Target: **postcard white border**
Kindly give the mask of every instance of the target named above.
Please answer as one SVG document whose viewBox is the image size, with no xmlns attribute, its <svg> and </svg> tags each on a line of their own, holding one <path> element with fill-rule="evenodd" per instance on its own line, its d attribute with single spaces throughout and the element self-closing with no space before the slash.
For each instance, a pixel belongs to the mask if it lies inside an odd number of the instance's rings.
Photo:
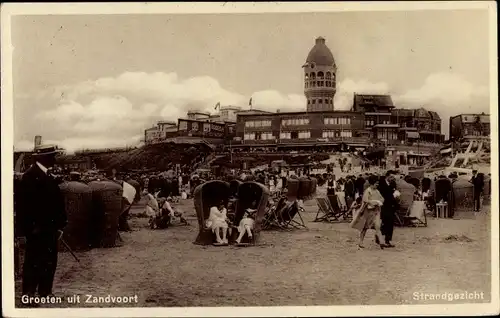
<svg viewBox="0 0 500 318">
<path fill-rule="evenodd" d="M 278 2 L 266 3 L 144 3 L 61 3 L 41 4 L 15 3 L 1 4 L 1 56 L 2 128 L 2 255 L 4 260 L 2 268 L 2 290 L 3 314 L 7 317 L 51 317 L 55 316 L 76 317 L 142 317 L 165 316 L 194 317 L 213 316 L 252 317 L 277 316 L 380 316 L 398 315 L 403 316 L 425 315 L 446 316 L 451 315 L 458 316 L 499 313 L 499 250 L 498 185 L 498 119 L 497 28 L 496 1 L 475 2 L 461 1 L 429 2 L 308 2 L 282 3 Z M 373 11 L 457 10 L 475 9 L 490 10 L 490 77 L 491 154 L 492 191 L 491 216 L 492 304 L 467 304 L 364 306 L 251 307 L 218 307 L 214 308 L 200 307 L 170 308 L 122 308 L 96 309 L 92 308 L 70 309 L 15 309 L 14 304 L 14 286 L 13 263 L 13 233 L 12 197 L 13 189 L 13 98 L 12 75 L 11 16 L 16 15 L 77 14 L 183 14 L 206 13 L 255 13 Z"/>
</svg>

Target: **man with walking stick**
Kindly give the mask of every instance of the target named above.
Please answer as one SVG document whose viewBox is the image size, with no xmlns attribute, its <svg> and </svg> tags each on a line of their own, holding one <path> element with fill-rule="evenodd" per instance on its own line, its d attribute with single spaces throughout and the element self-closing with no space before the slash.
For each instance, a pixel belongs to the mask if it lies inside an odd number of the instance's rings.
<svg viewBox="0 0 500 318">
<path fill-rule="evenodd" d="M 22 233 L 26 238 L 26 247 L 22 279 L 22 294 L 34 298 L 37 291 L 39 297 L 46 297 L 52 295 L 53 282 L 57 266 L 58 252 L 58 242 L 62 235 L 62 231 L 67 223 L 67 217 L 65 212 L 64 199 L 57 180 L 48 170 L 54 166 L 57 152 L 56 148 L 52 146 L 41 146 L 36 149 L 33 155 L 35 162 L 23 175 L 19 189 L 20 189 L 18 207 L 20 226 Z"/>
</svg>

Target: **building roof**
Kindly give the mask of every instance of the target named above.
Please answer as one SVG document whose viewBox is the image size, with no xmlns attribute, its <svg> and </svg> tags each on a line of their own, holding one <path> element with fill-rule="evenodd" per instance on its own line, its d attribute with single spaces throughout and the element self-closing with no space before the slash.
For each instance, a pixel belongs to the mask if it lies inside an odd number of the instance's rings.
<svg viewBox="0 0 500 318">
<path fill-rule="evenodd" d="M 430 115 L 431 115 L 432 119 L 437 119 L 435 120 L 439 119 L 439 120 L 441 119 L 438 113 L 434 111 L 429 111 Z"/>
<path fill-rule="evenodd" d="M 334 111 L 313 112 L 302 111 L 298 112 L 282 112 L 270 113 L 272 112 L 266 113 L 246 113 L 242 114 L 238 113 L 238 116 L 267 116 L 271 115 L 275 116 L 279 115 L 280 116 L 297 116 L 311 114 L 315 114 L 320 113 L 325 115 L 346 114 L 361 114 L 363 113 L 354 111 L 346 110 L 332 110 Z"/>
<path fill-rule="evenodd" d="M 241 110 L 236 112 L 237 115 L 246 115 L 263 114 L 273 114 L 273 112 L 266 111 L 257 109 L 247 109 L 245 110 Z"/>
<path fill-rule="evenodd" d="M 335 61 L 332 53 L 325 43 L 325 38 L 319 37 L 315 40 L 315 44 L 310 51 L 306 59 L 306 63 L 313 63 L 317 65 L 327 66 L 331 66 L 335 65 Z"/>
<path fill-rule="evenodd" d="M 174 121 L 158 121 L 158 123 L 156 124 L 161 125 L 174 125 L 178 124 Z"/>
<path fill-rule="evenodd" d="M 354 104 L 357 106 L 366 106 L 383 107 L 387 107 L 394 108 L 395 107 L 393 103 L 392 99 L 390 95 L 370 94 L 355 94 L 354 97 Z"/>
<path fill-rule="evenodd" d="M 409 117 L 413 117 L 414 115 L 415 110 L 413 109 L 407 109 L 401 108 L 403 109 L 392 109 L 392 111 L 391 111 L 393 116 Z"/>
<path fill-rule="evenodd" d="M 427 117 L 431 117 L 431 116 L 427 110 L 423 108 L 420 108 L 415 111 L 415 117 L 422 117 L 420 118 Z"/>
</svg>

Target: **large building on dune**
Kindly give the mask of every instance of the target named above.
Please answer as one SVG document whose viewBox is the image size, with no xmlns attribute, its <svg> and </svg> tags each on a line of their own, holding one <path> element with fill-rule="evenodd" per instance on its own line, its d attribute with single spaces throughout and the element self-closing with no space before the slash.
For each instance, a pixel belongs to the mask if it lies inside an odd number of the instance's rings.
<svg viewBox="0 0 500 318">
<path fill-rule="evenodd" d="M 458 140 L 462 139 L 484 137 L 489 137 L 491 132 L 490 123 L 490 114 L 480 113 L 482 114 L 462 114 L 450 117 L 449 130 L 449 135 L 450 139 L 454 140 Z"/>
<path fill-rule="evenodd" d="M 411 145 L 418 140 L 428 143 L 442 143 L 445 137 L 441 132 L 441 119 L 437 113 L 422 108 L 418 109 L 397 109 L 390 95 L 354 94 L 351 109 L 347 111 L 335 110 L 334 99 L 336 91 L 337 67 L 333 55 L 328 47 L 324 38 L 319 37 L 310 51 L 303 66 L 304 72 L 304 92 L 307 102 L 305 111 L 301 112 L 254 114 L 239 114 L 236 126 L 236 142 L 232 143 L 236 147 L 252 147 L 262 145 L 290 148 L 316 147 L 323 148 L 339 147 L 343 149 L 352 147 L 357 148 L 364 148 L 378 144 L 388 146 Z"/>
<path fill-rule="evenodd" d="M 237 148 L 271 147 L 297 149 L 316 147 L 328 149 L 365 148 L 378 145 L 392 146 L 411 145 L 417 141 L 432 144 L 443 143 L 444 136 L 441 132 L 441 119 L 437 113 L 423 109 L 402 109 L 395 106 L 390 95 L 354 94 L 351 110 L 335 110 L 334 100 L 336 89 L 337 67 L 333 54 L 328 47 L 324 38 L 318 36 L 303 65 L 304 93 L 306 100 L 304 111 L 294 112 L 270 112 L 254 109 L 243 110 L 240 106 L 219 106 L 219 112 L 213 116 L 209 113 L 192 111 L 188 113 L 187 119 L 179 119 L 177 125 L 167 132 L 161 129 L 159 124 L 145 132 L 145 143 L 167 142 L 173 138 L 185 137 L 218 140 Z"/>
</svg>

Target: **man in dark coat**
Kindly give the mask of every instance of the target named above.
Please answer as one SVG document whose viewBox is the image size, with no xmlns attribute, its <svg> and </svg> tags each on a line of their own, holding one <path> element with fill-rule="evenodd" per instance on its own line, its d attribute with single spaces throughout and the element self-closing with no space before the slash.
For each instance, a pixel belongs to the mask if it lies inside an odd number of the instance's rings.
<svg viewBox="0 0 500 318">
<path fill-rule="evenodd" d="M 356 180 L 355 183 L 356 192 L 357 192 L 359 196 L 362 196 L 364 192 L 365 179 L 363 178 L 361 174 L 360 174 Z"/>
<path fill-rule="evenodd" d="M 396 190 L 395 177 L 393 171 L 388 171 L 385 176 L 379 184 L 379 193 L 383 196 L 384 200 L 381 211 L 381 216 L 382 224 L 381 231 L 385 238 L 385 247 L 393 247 L 395 246 L 391 243 L 393 234 L 394 227 L 395 217 L 397 206 L 397 200 L 395 197 L 394 193 Z"/>
<path fill-rule="evenodd" d="M 58 183 L 49 170 L 55 163 L 56 147 L 44 146 L 37 149 L 33 155 L 36 161 L 24 174 L 21 181 L 19 199 L 17 206 L 22 233 L 26 238 L 26 246 L 23 273 L 22 291 L 23 295 L 35 296 L 37 289 L 39 296 L 44 297 L 52 294 L 54 276 L 56 271 L 58 255 L 58 241 L 62 235 L 62 230 L 67 223 L 64 199 Z"/>
<path fill-rule="evenodd" d="M 470 181 L 473 185 L 474 186 L 473 193 L 474 210 L 475 212 L 479 212 L 481 207 L 480 204 L 480 198 L 482 193 L 484 189 L 484 175 L 482 174 L 478 174 L 477 170 L 473 170 L 473 176 Z"/>
</svg>

